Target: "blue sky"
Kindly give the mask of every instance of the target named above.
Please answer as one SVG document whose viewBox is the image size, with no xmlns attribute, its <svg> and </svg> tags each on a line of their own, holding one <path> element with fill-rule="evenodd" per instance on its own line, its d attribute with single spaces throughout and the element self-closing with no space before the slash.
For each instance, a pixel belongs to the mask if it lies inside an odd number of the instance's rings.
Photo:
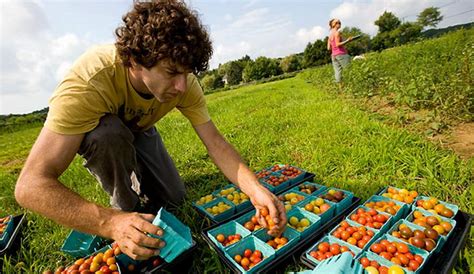
<svg viewBox="0 0 474 274">
<path fill-rule="evenodd" d="M 0 114 L 19 113 L 26 113 L 46 107 L 49 98 L 54 89 L 76 58 L 89 47 L 95 44 L 112 43 L 114 39 L 114 30 L 121 22 L 121 16 L 129 10 L 133 1 L 110 0 L 0 0 Z M 474 21 L 474 0 L 372 0 L 332 1 L 302 0 L 251 0 L 247 1 L 227 0 L 187 0 L 188 5 L 199 13 L 202 21 L 208 28 L 214 47 L 214 54 L 211 60 L 211 68 L 216 68 L 218 64 L 237 59 L 247 54 L 253 59 L 259 56 L 276 57 L 283 57 L 293 53 L 302 52 L 308 43 L 325 37 L 328 33 L 327 22 L 334 17 L 340 18 L 344 26 L 354 26 L 371 35 L 376 35 L 377 27 L 372 23 L 386 10 L 392 12 L 402 20 L 413 21 L 424 8 L 431 6 L 439 7 L 445 18 L 438 26 L 442 27 Z"/>
</svg>

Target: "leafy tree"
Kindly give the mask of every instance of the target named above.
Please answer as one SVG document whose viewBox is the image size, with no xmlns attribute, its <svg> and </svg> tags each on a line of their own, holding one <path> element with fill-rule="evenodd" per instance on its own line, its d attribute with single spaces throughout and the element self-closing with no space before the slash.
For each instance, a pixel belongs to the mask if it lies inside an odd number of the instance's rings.
<svg viewBox="0 0 474 274">
<path fill-rule="evenodd" d="M 288 73 L 286 72 L 291 72 L 295 71 L 300 70 L 302 66 L 301 63 L 300 59 L 297 55 L 293 54 L 282 59 L 280 63 L 280 68 L 281 68 L 283 72 Z"/>
<path fill-rule="evenodd" d="M 262 56 L 257 58 L 254 62 L 249 62 L 245 68 L 244 68 L 242 77 L 245 83 L 254 80 L 258 80 L 260 79 L 278 75 L 282 73 L 282 71 L 277 60 Z"/>
<path fill-rule="evenodd" d="M 374 24 L 378 26 L 379 30 L 379 33 L 388 32 L 389 32 L 395 29 L 400 26 L 401 22 L 398 17 L 396 17 L 393 13 L 385 11 L 374 23 Z"/>
<path fill-rule="evenodd" d="M 239 84 L 242 80 L 242 72 L 244 67 L 241 62 L 237 61 L 230 61 L 222 65 L 220 65 L 218 69 L 218 74 L 224 79 L 226 79 L 228 85 L 234 85 Z"/>
<path fill-rule="evenodd" d="M 427 26 L 435 27 L 443 18 L 440 13 L 439 9 L 436 7 L 429 7 L 424 10 L 418 15 L 417 22 L 423 27 L 429 27 Z"/>
<path fill-rule="evenodd" d="M 420 24 L 411 22 L 405 22 L 396 29 L 391 32 L 390 35 L 395 41 L 396 46 L 397 45 L 401 45 L 410 42 L 415 41 L 420 37 L 422 29 L 422 27 Z"/>
<path fill-rule="evenodd" d="M 327 49 L 327 43 L 328 37 L 327 37 L 323 40 L 316 40 L 313 44 L 309 43 L 308 44 L 305 49 L 303 53 L 303 67 L 306 68 L 308 67 L 321 65 L 325 64 L 330 63 L 331 59 L 330 54 Z"/>
<path fill-rule="evenodd" d="M 380 32 L 375 36 L 374 36 L 370 43 L 370 49 L 376 51 L 380 51 L 390 47 L 393 47 L 395 44 L 395 40 L 390 34 L 390 32 Z"/>
<path fill-rule="evenodd" d="M 203 77 L 201 81 L 201 83 L 205 91 L 207 91 L 219 88 L 224 86 L 224 83 L 221 76 L 220 76 L 216 73 L 212 74 L 208 74 Z"/>
<path fill-rule="evenodd" d="M 341 32 L 341 36 L 345 39 L 346 39 L 351 36 L 361 35 L 361 37 L 356 40 L 350 42 L 346 44 L 345 45 L 345 46 L 351 56 L 359 55 L 368 51 L 369 47 L 370 39 L 369 35 L 364 33 L 358 28 L 353 27 L 349 28 L 350 27 L 345 27 Z"/>
</svg>

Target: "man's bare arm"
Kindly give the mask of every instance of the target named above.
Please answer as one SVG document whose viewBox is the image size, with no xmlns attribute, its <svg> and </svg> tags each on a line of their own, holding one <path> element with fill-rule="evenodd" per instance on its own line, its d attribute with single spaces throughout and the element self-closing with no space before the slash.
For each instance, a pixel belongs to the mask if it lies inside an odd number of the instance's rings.
<svg viewBox="0 0 474 274">
<path fill-rule="evenodd" d="M 210 156 L 214 162 L 229 180 L 235 184 L 245 193 L 249 196 L 252 203 L 257 208 L 257 215 L 259 215 L 259 210 L 265 207 L 267 207 L 273 220 L 277 225 L 270 232 L 270 234 L 278 234 L 282 232 L 286 225 L 286 212 L 282 203 L 269 191 L 258 182 L 254 174 L 241 159 L 237 151 L 223 138 L 211 120 L 205 124 L 194 127 L 197 133 L 206 147 Z M 262 222 L 266 225 L 265 221 L 262 218 Z"/>
<path fill-rule="evenodd" d="M 150 257 L 155 253 L 154 249 L 145 248 L 144 245 L 155 249 L 159 245 L 158 240 L 145 236 L 143 232 L 157 234 L 157 227 L 150 223 L 154 216 L 149 214 L 128 213 L 113 209 L 100 206 L 84 199 L 79 195 L 63 185 L 57 178 L 64 172 L 74 158 L 84 137 L 84 134 L 74 135 L 64 135 L 53 132 L 49 129 L 43 128 L 35 142 L 17 182 L 15 190 L 15 197 L 20 205 L 38 213 L 60 224 L 88 233 L 98 235 L 116 240 L 123 251 L 132 257 L 138 259 Z"/>
</svg>

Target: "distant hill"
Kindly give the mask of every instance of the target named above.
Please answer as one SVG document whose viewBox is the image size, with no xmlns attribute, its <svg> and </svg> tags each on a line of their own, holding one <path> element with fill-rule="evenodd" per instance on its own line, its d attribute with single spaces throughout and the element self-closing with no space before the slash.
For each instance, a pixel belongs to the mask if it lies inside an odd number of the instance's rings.
<svg viewBox="0 0 474 274">
<path fill-rule="evenodd" d="M 39 110 L 26 114 L 18 114 L 0 115 L 0 133 L 9 132 L 21 128 L 25 125 L 38 124 L 42 124 L 45 120 L 49 109 L 47 106 L 46 108 Z"/>
<path fill-rule="evenodd" d="M 445 28 L 435 29 L 430 29 L 425 31 L 421 34 L 423 38 L 431 38 L 438 37 L 447 33 L 450 32 L 463 28 L 465 29 L 469 29 L 474 27 L 474 22 L 469 23 L 451 26 Z"/>
</svg>

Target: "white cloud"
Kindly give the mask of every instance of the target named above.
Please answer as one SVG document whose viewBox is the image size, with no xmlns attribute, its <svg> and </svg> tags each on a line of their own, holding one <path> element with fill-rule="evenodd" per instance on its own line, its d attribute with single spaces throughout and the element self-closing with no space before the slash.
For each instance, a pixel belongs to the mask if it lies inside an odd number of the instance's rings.
<svg viewBox="0 0 474 274">
<path fill-rule="evenodd" d="M 1 32 L 2 40 L 0 65 L 0 92 L 1 96 L 0 113 L 9 113 L 28 112 L 46 107 L 47 102 L 55 87 L 69 69 L 72 63 L 91 43 L 88 39 L 82 38 L 75 34 L 69 33 L 59 36 L 53 36 L 41 6 L 34 2 L 11 2 L 1 8 Z"/>
<path fill-rule="evenodd" d="M 267 16 L 269 12 L 268 8 L 259 8 L 261 9 L 256 9 L 248 12 L 244 14 L 241 16 L 230 25 L 230 27 L 235 28 L 255 28 L 256 24 L 259 23 L 264 22 L 265 17 Z"/>
<path fill-rule="evenodd" d="M 345 1 L 330 12 L 330 18 L 339 18 L 344 26 L 358 27 L 364 32 L 374 36 L 377 32 L 378 28 L 374 23 L 384 11 L 392 12 L 396 16 L 402 21 L 416 21 L 417 15 L 426 8 L 433 6 L 440 7 L 441 14 L 445 16 L 453 15 L 465 11 L 469 10 L 474 8 L 474 2 L 469 0 L 447 1 L 417 0 L 382 0 L 360 1 L 355 0 L 353 1 Z M 451 18 L 447 18 L 440 23 L 437 27 L 445 27 L 454 24 L 472 21 L 472 14 L 467 13 L 457 18 L 457 22 Z"/>
<path fill-rule="evenodd" d="M 302 28 L 298 30 L 296 34 L 296 38 L 300 41 L 305 43 L 309 42 L 313 42 L 318 39 L 323 39 L 326 35 L 327 37 L 327 29 L 320 26 L 315 26 L 310 29 Z"/>
</svg>

